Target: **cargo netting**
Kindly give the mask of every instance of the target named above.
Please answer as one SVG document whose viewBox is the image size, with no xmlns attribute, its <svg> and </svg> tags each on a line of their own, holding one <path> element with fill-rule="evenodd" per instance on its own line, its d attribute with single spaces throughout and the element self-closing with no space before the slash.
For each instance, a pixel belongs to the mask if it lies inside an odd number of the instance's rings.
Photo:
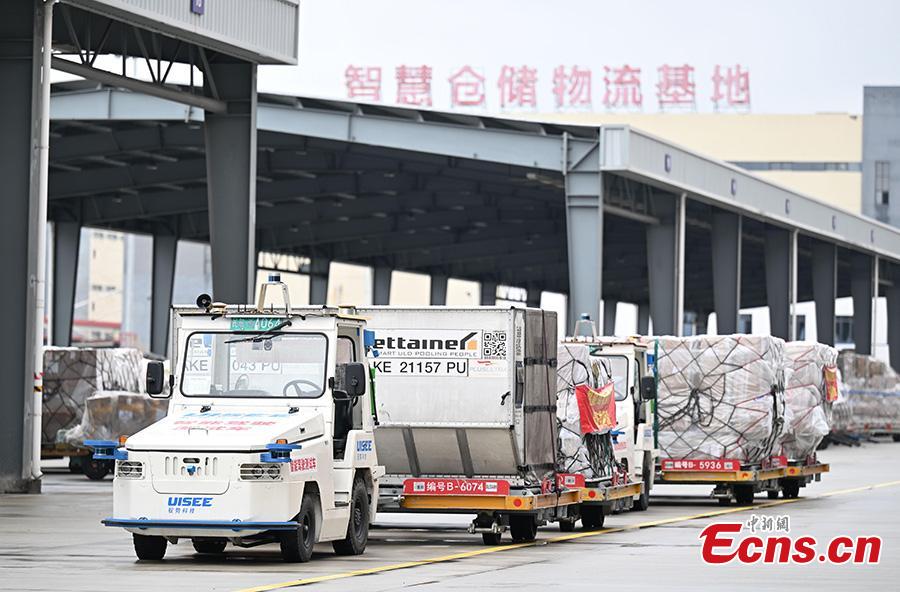
<svg viewBox="0 0 900 592">
<path fill-rule="evenodd" d="M 575 389 L 580 385 L 587 385 L 592 388 L 597 389 L 613 381 L 611 369 L 602 359 L 590 358 L 588 346 L 583 344 L 564 343 L 559 345 L 557 353 L 557 406 L 559 471 L 565 473 L 581 473 L 587 480 L 612 478 L 617 471 L 610 430 L 603 433 L 581 434 L 581 417 Z"/>
<path fill-rule="evenodd" d="M 68 429 L 62 430 L 58 433 L 59 442 L 72 446 L 82 446 L 85 439 L 116 440 L 123 435 L 127 436 L 132 435 L 165 417 L 167 412 L 169 400 L 153 399 L 145 394 L 120 391 L 98 391 L 85 400 L 84 412 L 79 424 Z"/>
<path fill-rule="evenodd" d="M 846 351 L 839 354 L 838 363 L 843 384 L 840 398 L 834 406 L 834 431 L 843 433 L 867 435 L 887 433 L 900 434 L 900 376 L 886 363 L 873 357 Z"/>
<path fill-rule="evenodd" d="M 788 342 L 785 347 L 785 400 L 791 416 L 783 441 L 783 454 L 790 459 L 802 460 L 812 455 L 821 441 L 831 431 L 832 411 L 832 402 L 828 400 L 826 384 L 826 370 L 836 367 L 838 351 L 826 345 L 812 342 Z"/>
<path fill-rule="evenodd" d="M 143 390 L 142 371 L 145 365 L 142 355 L 138 350 L 130 348 L 78 348 L 72 347 L 60 348 L 45 348 L 44 357 L 42 423 L 42 445 L 53 445 L 57 443 L 59 432 L 80 425 L 85 409 L 85 401 L 97 391 L 126 391 L 139 394 Z"/>
<path fill-rule="evenodd" d="M 757 464 L 768 458 L 780 444 L 785 423 L 790 422 L 784 400 L 784 341 L 770 336 L 732 335 L 728 336 L 703 335 L 683 338 L 659 337 L 656 365 L 658 374 L 658 396 L 659 446 L 664 457 L 675 459 L 735 459 L 747 464 Z"/>
</svg>

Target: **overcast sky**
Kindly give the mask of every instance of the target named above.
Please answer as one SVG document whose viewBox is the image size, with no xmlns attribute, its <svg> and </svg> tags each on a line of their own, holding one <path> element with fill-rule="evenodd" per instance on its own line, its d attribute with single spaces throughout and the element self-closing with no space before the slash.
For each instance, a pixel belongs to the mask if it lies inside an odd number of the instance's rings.
<svg viewBox="0 0 900 592">
<path fill-rule="evenodd" d="M 689 64 L 694 68 L 697 111 L 712 111 L 714 65 L 742 65 L 749 74 L 752 111 L 760 113 L 862 112 L 862 85 L 900 85 L 900 3 L 896 0 L 759 0 L 739 2 L 704 0 L 571 0 L 301 0 L 300 59 L 297 67 L 264 67 L 260 73 L 260 91 L 340 98 L 347 98 L 345 72 L 348 65 L 382 68 L 382 101 L 391 105 L 396 99 L 395 67 L 426 65 L 433 69 L 431 94 L 434 108 L 450 108 L 450 76 L 467 64 L 485 78 L 486 111 L 501 111 L 498 81 L 503 65 L 533 67 L 537 73 L 537 111 L 554 111 L 553 72 L 558 65 L 579 65 L 592 71 L 592 109 L 604 111 L 604 66 L 629 65 L 640 69 L 644 112 L 657 112 L 656 86 L 659 66 Z"/>
</svg>

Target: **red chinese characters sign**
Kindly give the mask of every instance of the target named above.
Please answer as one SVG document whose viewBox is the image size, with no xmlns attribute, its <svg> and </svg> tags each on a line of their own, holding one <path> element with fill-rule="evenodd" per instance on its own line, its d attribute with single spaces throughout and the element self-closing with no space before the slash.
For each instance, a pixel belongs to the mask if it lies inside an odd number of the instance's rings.
<svg viewBox="0 0 900 592">
<path fill-rule="evenodd" d="M 580 417 L 580 425 L 582 434 L 602 433 L 614 429 L 616 425 L 616 414 L 614 384 L 611 382 L 598 389 L 593 389 L 587 385 L 578 385 L 575 391 Z"/>
<path fill-rule="evenodd" d="M 448 75 L 437 72 L 429 65 L 400 65 L 385 71 L 394 73 L 396 93 L 391 97 L 391 84 L 387 86 L 385 98 L 382 66 L 350 64 L 343 71 L 347 99 L 374 102 L 392 101 L 400 105 L 418 107 L 441 106 L 441 99 L 448 100 L 450 108 L 463 108 L 515 110 L 535 110 L 551 102 L 556 111 L 594 109 L 593 97 L 598 96 L 603 109 L 611 111 L 644 111 L 643 68 L 628 64 L 602 66 L 602 77 L 589 67 L 581 65 L 557 65 L 543 77 L 537 67 L 529 65 L 503 65 L 495 73 L 467 64 L 449 70 Z M 740 64 L 732 66 L 715 65 L 709 78 L 699 73 L 693 65 L 665 63 L 656 67 L 655 97 L 660 111 L 695 111 L 700 93 L 709 98 L 715 111 L 748 111 L 750 107 L 750 72 Z"/>
</svg>

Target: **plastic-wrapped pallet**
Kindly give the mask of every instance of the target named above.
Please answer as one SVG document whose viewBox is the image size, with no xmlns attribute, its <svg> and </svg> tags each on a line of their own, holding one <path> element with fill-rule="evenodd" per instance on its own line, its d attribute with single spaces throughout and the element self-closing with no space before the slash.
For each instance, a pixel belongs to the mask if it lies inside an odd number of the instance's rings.
<svg viewBox="0 0 900 592">
<path fill-rule="evenodd" d="M 80 424 L 58 433 L 59 442 L 80 447 L 85 439 L 115 440 L 122 435 L 131 435 L 156 422 L 166 416 L 169 400 L 151 399 L 147 394 L 119 391 L 98 391 L 85 400 L 85 408 Z"/>
<path fill-rule="evenodd" d="M 825 369 L 837 365 L 837 350 L 826 345 L 813 342 L 788 342 L 785 347 L 786 370 L 785 377 L 785 399 L 787 407 L 792 413 L 790 421 L 787 425 L 783 442 L 783 453 L 791 459 L 804 459 L 815 452 L 818 445 L 831 429 L 831 405 L 826 396 Z"/>
<path fill-rule="evenodd" d="M 83 416 L 86 399 L 97 391 L 118 390 L 139 393 L 143 391 L 141 368 L 142 356 L 138 350 L 130 348 L 54 348 L 45 348 L 44 359 L 42 432 L 42 444 L 56 444 L 58 431 L 78 426 Z"/>
<path fill-rule="evenodd" d="M 782 436 L 785 410 L 783 390 L 784 384 L 784 341 L 775 337 L 740 335 L 722 336 L 704 335 L 684 338 L 664 337 L 658 338 L 658 357 L 656 363 L 659 381 L 657 409 L 659 425 L 659 446 L 664 457 L 675 459 L 735 459 L 748 464 L 758 463 L 769 457 Z"/>
<path fill-rule="evenodd" d="M 886 363 L 873 357 L 849 352 L 841 352 L 838 357 L 838 363 L 845 388 L 842 392 L 842 400 L 835 408 L 840 411 L 841 421 L 836 423 L 835 430 L 844 432 L 870 434 L 896 433 L 900 424 L 900 376 Z"/>
<path fill-rule="evenodd" d="M 607 479 L 615 472 L 615 462 L 610 433 L 582 435 L 579 408 L 576 396 L 576 387 L 585 384 L 593 388 L 598 388 L 612 381 L 610 369 L 596 359 L 590 358 L 588 345 L 575 343 L 560 343 L 557 352 L 557 410 L 559 470 L 565 473 L 581 473 L 588 479 Z"/>
</svg>

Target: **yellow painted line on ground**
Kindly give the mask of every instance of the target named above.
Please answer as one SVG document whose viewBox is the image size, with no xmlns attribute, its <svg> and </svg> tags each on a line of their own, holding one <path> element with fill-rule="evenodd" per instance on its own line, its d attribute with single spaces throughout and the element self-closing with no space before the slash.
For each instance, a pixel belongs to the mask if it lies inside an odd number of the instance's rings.
<svg viewBox="0 0 900 592">
<path fill-rule="evenodd" d="M 691 515 L 679 516 L 614 528 L 567 534 L 531 542 L 489 547 L 475 550 L 431 558 L 318 576 L 242 589 L 236 592 L 266 592 L 365 575 L 369 575 L 471 558 L 478 556 L 524 548 L 649 528 L 687 521 L 761 509 L 816 499 L 865 491 L 888 487 L 900 486 L 900 480 L 826 492 L 810 497 L 775 500 L 749 506 L 742 506 L 709 511 Z"/>
</svg>

